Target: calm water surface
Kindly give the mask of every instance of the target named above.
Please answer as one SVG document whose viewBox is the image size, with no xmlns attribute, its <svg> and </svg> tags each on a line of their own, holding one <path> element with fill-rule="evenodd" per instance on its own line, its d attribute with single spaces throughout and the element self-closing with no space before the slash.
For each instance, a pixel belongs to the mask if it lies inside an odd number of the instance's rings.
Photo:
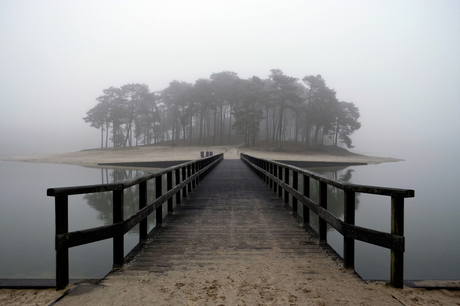
<svg viewBox="0 0 460 306">
<path fill-rule="evenodd" d="M 54 239 L 55 232 L 54 207 L 54 198 L 46 196 L 46 188 L 97 184 L 120 181 L 127 178 L 144 174 L 144 171 L 88 168 L 78 166 L 47 164 L 24 163 L 0 161 L 0 240 L 1 244 L 0 255 L 0 278 L 42 278 L 47 279 L 55 277 L 55 262 Z M 80 195 L 69 196 L 69 231 L 79 230 L 112 224 L 111 192 L 98 194 Z M 100 278 L 104 276 L 111 270 L 112 262 L 112 239 L 73 248 L 69 250 L 70 264 L 70 277 L 75 279 L 90 278 Z M 125 190 L 125 217 L 133 214 L 138 205 L 137 200 L 132 194 L 138 194 L 135 186 Z M 138 228 L 136 227 L 125 235 L 125 255 L 138 243 Z M 155 212 L 149 216 L 149 228 L 154 227 Z M 153 198 L 153 194 L 148 193 L 150 202 Z"/>
<path fill-rule="evenodd" d="M 373 165 L 348 167 L 344 169 L 330 168 L 314 169 L 310 170 L 324 173 L 330 176 L 346 177 L 349 182 L 368 185 L 415 189 L 415 197 L 405 199 L 405 233 L 406 241 L 405 264 L 405 279 L 417 280 L 428 279 L 460 279 L 460 224 L 458 220 L 460 213 L 460 205 L 457 176 L 460 171 L 460 163 L 455 157 L 438 160 L 435 164 L 432 159 L 418 158 L 402 162 Z M 391 197 L 362 194 L 357 194 L 356 225 L 382 231 L 390 232 L 391 220 L 390 210 L 391 204 Z M 390 259 L 390 250 L 356 241 L 356 270 L 364 279 L 388 279 L 390 271 L 389 263 Z M 328 234 L 329 243 L 342 256 L 343 237 L 331 228 Z M 343 212 L 343 194 L 339 205 L 327 201 L 330 207 L 338 206 L 337 211 Z"/>
<path fill-rule="evenodd" d="M 415 189 L 415 198 L 405 199 L 405 230 L 406 242 L 405 265 L 405 279 L 460 279 L 460 226 L 458 220 L 460 209 L 456 176 L 460 170 L 458 161 L 454 159 L 435 164 L 423 159 L 385 164 L 340 168 L 317 168 L 312 170 L 360 184 Z M 122 170 L 118 171 L 65 165 L 22 163 L 0 161 L 0 261 L 0 278 L 55 278 L 54 225 L 54 198 L 46 196 L 46 189 L 52 187 L 97 184 L 116 181 L 139 175 L 144 172 Z M 112 239 L 70 249 L 70 278 L 101 278 L 110 271 L 112 263 Z M 110 202 L 111 194 L 69 196 L 69 231 L 111 224 L 112 216 Z M 390 197 L 357 194 L 356 225 L 390 232 Z M 356 241 L 356 270 L 364 279 L 389 279 L 390 250 Z M 343 218 L 342 192 L 331 188 L 328 195 L 328 205 L 339 217 Z M 125 192 L 125 216 L 131 215 L 137 207 L 137 201 L 129 195 L 136 195 L 138 191 L 132 188 Z M 330 228 L 328 235 L 329 243 L 342 255 L 342 236 Z M 125 236 L 125 254 L 139 241 L 136 227 Z M 149 227 L 153 228 L 155 217 L 153 213 L 149 218 Z M 314 227 L 317 222 L 313 213 L 311 221 Z M 315 201 L 315 187 L 312 183 L 312 196 Z M 149 194 L 150 202 L 154 194 Z"/>
</svg>

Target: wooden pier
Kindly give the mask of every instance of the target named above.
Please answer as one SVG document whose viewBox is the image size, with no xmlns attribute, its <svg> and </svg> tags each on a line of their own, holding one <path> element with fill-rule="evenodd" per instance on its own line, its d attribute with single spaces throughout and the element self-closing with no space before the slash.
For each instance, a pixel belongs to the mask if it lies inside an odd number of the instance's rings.
<svg viewBox="0 0 460 306">
<path fill-rule="evenodd" d="M 390 282 L 397 288 L 403 288 L 404 218 L 404 198 L 414 197 L 414 190 L 358 185 L 332 179 L 294 166 L 241 154 L 241 160 L 223 160 L 223 153 L 219 155 L 183 163 L 149 175 L 112 184 L 47 189 L 48 195 L 56 197 L 56 288 L 62 290 L 69 282 L 69 248 L 106 239 L 113 238 L 113 267 L 131 273 L 165 273 L 198 269 L 207 271 L 231 269 L 248 262 L 266 259 L 272 260 L 290 258 L 294 261 L 310 261 L 317 256 L 327 259 L 327 264 L 354 269 L 354 242 L 358 240 L 391 249 L 391 269 Z M 113 192 L 113 225 L 72 232 L 68 232 L 68 195 L 103 192 Z M 355 226 L 354 221 L 355 192 L 368 193 L 391 197 L 391 234 Z M 327 210 L 327 186 L 344 190 L 344 220 L 339 219 Z M 123 218 L 123 191 L 127 188 L 139 185 L 139 211 L 126 219 Z M 343 261 L 327 244 L 327 223 L 344 236 L 344 257 Z M 139 223 L 139 243 L 128 256 L 124 257 L 124 234 Z M 319 181 L 319 199 L 317 204 L 310 199 L 310 179 Z M 309 224 L 311 211 L 319 217 L 319 232 L 314 236 Z M 148 236 L 146 217 L 156 211 L 156 226 Z M 148 182 L 153 180 L 154 189 L 155 199 L 152 203 L 147 203 Z M 163 219 L 163 209 L 167 209 L 167 219 Z M 303 209 L 299 216 L 299 204 Z M 318 263 L 315 268 L 318 274 Z"/>
<path fill-rule="evenodd" d="M 294 218 L 284 202 L 260 182 L 257 176 L 240 160 L 223 160 L 209 175 L 195 192 L 177 208 L 169 222 L 161 228 L 160 233 L 154 237 L 125 269 L 127 271 L 144 271 L 160 273 L 176 270 L 187 271 L 198 267 L 211 271 L 217 267 L 228 270 L 237 267 L 240 260 L 249 260 L 262 256 L 304 257 L 309 259 L 316 254 L 324 255 L 324 249 L 318 246 L 318 240 L 306 233 L 301 224 Z"/>
</svg>

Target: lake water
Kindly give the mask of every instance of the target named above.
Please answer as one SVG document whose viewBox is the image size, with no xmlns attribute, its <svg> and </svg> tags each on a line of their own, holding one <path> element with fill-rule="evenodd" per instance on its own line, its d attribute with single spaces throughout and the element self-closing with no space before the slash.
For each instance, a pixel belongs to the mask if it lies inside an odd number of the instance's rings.
<svg viewBox="0 0 460 306">
<path fill-rule="evenodd" d="M 98 184 L 119 181 L 144 174 L 144 171 L 89 168 L 67 165 L 24 163 L 0 161 L 0 262 L 0 278 L 13 278 L 24 279 L 28 278 L 51 279 L 55 278 L 55 262 L 54 239 L 55 232 L 54 207 L 54 197 L 46 197 L 46 189 L 53 187 L 59 187 Z M 80 195 L 69 196 L 69 231 L 79 230 L 112 224 L 111 192 L 98 194 Z M 110 239 L 74 248 L 69 250 L 70 264 L 70 279 L 100 278 L 104 276 L 112 269 L 112 240 Z M 125 190 L 125 217 L 133 214 L 138 206 L 130 195 L 137 193 L 137 186 Z M 125 235 L 125 255 L 138 243 L 138 226 Z M 148 217 L 149 230 L 155 226 L 155 212 Z M 153 193 L 148 192 L 148 201 L 153 201 Z"/>
<path fill-rule="evenodd" d="M 329 175 L 345 178 L 350 182 L 369 185 L 415 189 L 415 198 L 405 199 L 405 233 L 406 241 L 405 264 L 405 280 L 434 279 L 460 279 L 460 251 L 459 226 L 460 207 L 456 187 L 455 175 L 459 173 L 459 162 L 454 158 L 435 164 L 422 158 L 402 162 L 342 168 L 318 168 L 313 170 Z M 52 187 L 97 184 L 116 181 L 143 174 L 143 171 L 111 170 L 65 165 L 24 163 L 0 161 L 0 261 L 0 278 L 38 278 L 51 279 L 55 277 L 54 226 L 54 197 L 46 197 L 46 189 Z M 110 271 L 112 263 L 112 239 L 70 249 L 70 279 L 101 278 Z M 69 197 L 69 231 L 111 224 L 112 220 L 111 205 L 97 203 L 102 198 L 111 199 L 110 194 Z M 357 194 L 356 225 L 390 232 L 390 197 Z M 356 241 L 356 271 L 365 279 L 389 279 L 390 250 Z M 341 218 L 341 192 L 330 189 L 327 203 Z M 331 229 L 328 233 L 328 241 L 338 253 L 342 254 L 342 236 Z M 125 254 L 139 241 L 136 227 L 125 236 Z M 137 206 L 127 195 L 138 192 L 134 189 L 125 192 L 125 216 L 132 214 Z M 149 227 L 153 228 L 155 217 L 153 213 L 149 218 Z M 312 199 L 316 187 L 312 184 Z M 149 201 L 153 200 L 153 194 L 149 194 Z M 338 199 L 338 204 L 334 204 L 334 199 Z"/>
<path fill-rule="evenodd" d="M 314 171 L 320 172 L 333 176 L 349 178 L 349 182 L 360 184 L 410 189 L 415 189 L 415 198 L 405 198 L 405 227 L 406 247 L 404 267 L 405 279 L 410 280 L 439 279 L 460 279 L 460 224 L 458 220 L 460 213 L 460 202 L 457 190 L 458 186 L 457 176 L 460 170 L 460 163 L 455 156 L 450 157 L 435 163 L 431 159 L 422 157 L 401 162 L 362 166 L 354 166 L 339 170 L 334 168 L 310 169 Z M 362 194 L 357 194 L 356 225 L 386 232 L 390 232 L 391 220 L 390 210 L 391 206 L 391 197 Z M 390 250 L 357 241 L 355 259 L 356 270 L 364 279 L 388 279 L 390 271 Z M 332 229 L 328 233 L 328 243 L 342 256 L 343 237 Z M 337 211 L 343 212 L 342 199 L 339 194 L 340 206 Z M 330 208 L 338 205 L 328 199 L 328 204 Z"/>
</svg>

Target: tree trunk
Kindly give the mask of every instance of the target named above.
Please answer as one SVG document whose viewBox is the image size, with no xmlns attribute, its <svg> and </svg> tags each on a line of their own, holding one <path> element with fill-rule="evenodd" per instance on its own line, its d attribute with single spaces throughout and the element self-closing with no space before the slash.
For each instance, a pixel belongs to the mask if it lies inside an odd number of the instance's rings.
<svg viewBox="0 0 460 306">
<path fill-rule="evenodd" d="M 310 142 L 311 126 L 311 121 L 308 117 L 307 121 L 306 130 L 306 136 L 305 134 L 306 141 L 305 139 L 306 143 L 306 149 L 309 150 L 310 148 Z"/>
<path fill-rule="evenodd" d="M 222 145 L 223 138 L 224 124 L 223 107 L 223 102 L 220 109 L 220 129 L 219 133 L 220 137 L 220 145 Z"/>
<path fill-rule="evenodd" d="M 107 149 L 108 143 L 109 127 L 109 123 L 107 120 L 106 122 L 106 144 L 105 146 Z"/>
<path fill-rule="evenodd" d="M 266 110 L 266 141 L 270 140 L 269 139 L 269 107 L 267 107 Z"/>
<path fill-rule="evenodd" d="M 189 122 L 190 122 L 189 139 L 189 143 L 190 147 L 192 145 L 193 133 L 193 120 L 192 109 L 190 106 L 190 117 Z"/>
<path fill-rule="evenodd" d="M 298 116 L 296 111 L 295 114 L 295 132 L 294 141 L 297 142 L 298 142 Z"/>
<path fill-rule="evenodd" d="M 315 129 L 315 133 L 314 140 L 315 146 L 318 145 L 318 138 L 320 126 L 318 125 L 316 125 Z"/>
<path fill-rule="evenodd" d="M 129 126 L 128 125 L 126 129 L 126 133 L 127 133 L 123 143 L 123 147 L 126 147 L 128 143 L 129 134 L 130 130 Z"/>
<path fill-rule="evenodd" d="M 278 140 L 276 139 L 277 131 L 278 121 L 276 114 L 276 110 L 277 109 L 273 108 L 272 125 L 272 141 L 276 142 L 274 141 Z"/>
<path fill-rule="evenodd" d="M 217 107 L 214 112 L 214 127 L 213 140 L 213 144 L 214 146 L 216 141 L 217 127 Z"/>
<path fill-rule="evenodd" d="M 200 121 L 199 136 L 199 145 L 201 145 L 202 138 L 203 134 L 203 127 L 204 115 L 202 110 L 200 117 Z"/>
<path fill-rule="evenodd" d="M 283 117 L 282 118 L 283 114 L 283 109 L 281 108 L 280 107 L 279 123 L 278 140 L 278 149 L 281 149 L 281 143 L 282 129 L 283 119 L 282 121 Z"/>
<path fill-rule="evenodd" d="M 339 127 L 340 127 L 338 121 L 337 123 L 334 137 L 335 138 L 334 141 L 335 146 L 338 146 L 338 141 Z"/>
<path fill-rule="evenodd" d="M 231 141 L 231 126 L 232 110 L 232 105 L 230 105 L 229 114 L 229 127 L 228 142 L 230 145 Z"/>
</svg>

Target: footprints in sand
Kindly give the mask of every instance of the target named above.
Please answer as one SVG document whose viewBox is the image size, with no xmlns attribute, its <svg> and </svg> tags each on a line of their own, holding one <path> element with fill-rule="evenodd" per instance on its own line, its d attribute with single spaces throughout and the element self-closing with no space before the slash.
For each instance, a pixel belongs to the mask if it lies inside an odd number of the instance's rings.
<svg viewBox="0 0 460 306">
<path fill-rule="evenodd" d="M 176 282 L 174 290 L 179 290 L 182 296 L 185 295 L 187 298 L 187 305 L 201 305 L 210 303 L 210 305 L 254 305 L 253 303 L 265 305 L 266 304 L 280 303 L 284 304 L 297 305 L 298 297 L 294 294 L 279 288 L 274 284 L 269 283 L 266 278 L 260 278 L 253 282 L 245 280 L 236 281 L 229 276 L 224 279 L 215 279 L 211 281 L 207 280 L 203 282 Z M 169 292 L 173 294 L 172 290 L 167 290 L 163 287 L 159 290 L 164 293 Z"/>
</svg>

